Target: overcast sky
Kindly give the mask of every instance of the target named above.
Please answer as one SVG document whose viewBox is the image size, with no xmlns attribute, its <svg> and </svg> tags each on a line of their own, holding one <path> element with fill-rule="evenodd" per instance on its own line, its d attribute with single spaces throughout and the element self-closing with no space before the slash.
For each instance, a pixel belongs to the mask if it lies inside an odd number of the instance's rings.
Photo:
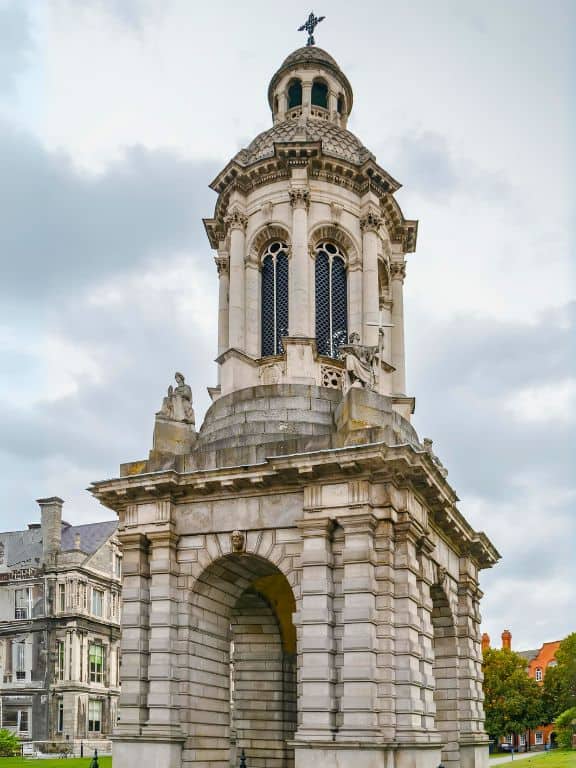
<svg viewBox="0 0 576 768">
<path fill-rule="evenodd" d="M 206 186 L 236 151 L 272 124 L 265 95 L 269 80 L 286 55 L 306 41 L 296 30 L 311 8 L 256 0 L 203 3 L 186 0 L 0 0 L 0 515 L 2 529 L 15 529 L 39 518 L 34 499 L 55 493 L 66 500 L 65 517 L 72 522 L 111 518 L 84 489 L 93 480 L 117 476 L 119 462 L 145 457 L 151 445 L 153 416 L 176 369 L 186 372 L 193 387 L 198 421 L 208 405 L 206 387 L 215 384 L 217 277 L 200 218 L 212 214 L 216 196 Z M 405 186 L 397 195 L 406 217 L 420 219 L 418 248 L 409 258 L 405 295 L 409 392 L 418 399 L 414 423 L 420 435 L 432 437 L 469 522 L 490 536 L 504 559 L 482 577 L 484 627 L 496 641 L 504 628 L 511 629 L 515 648 L 533 647 L 576 630 L 576 482 L 574 470 L 576 409 L 574 251 L 574 113 L 576 3 L 571 0 L 408 0 L 402 3 L 325 1 L 316 42 L 334 56 L 352 83 L 356 100 L 349 126 L 376 155 L 378 162 Z"/>
</svg>

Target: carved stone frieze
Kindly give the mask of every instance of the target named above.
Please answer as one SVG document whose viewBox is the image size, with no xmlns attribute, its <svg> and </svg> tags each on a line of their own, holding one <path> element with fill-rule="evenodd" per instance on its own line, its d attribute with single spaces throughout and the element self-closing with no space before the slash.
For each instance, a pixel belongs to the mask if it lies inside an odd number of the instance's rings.
<svg viewBox="0 0 576 768">
<path fill-rule="evenodd" d="M 310 203 L 310 193 L 308 188 L 304 187 L 294 187 L 289 190 L 290 203 L 293 208 L 308 208 Z"/>
</svg>

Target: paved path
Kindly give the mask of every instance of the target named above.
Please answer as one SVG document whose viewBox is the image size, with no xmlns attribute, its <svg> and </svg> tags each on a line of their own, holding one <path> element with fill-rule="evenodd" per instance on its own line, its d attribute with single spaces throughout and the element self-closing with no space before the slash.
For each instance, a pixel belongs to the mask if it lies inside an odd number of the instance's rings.
<svg viewBox="0 0 576 768">
<path fill-rule="evenodd" d="M 534 751 L 526 753 L 525 752 L 519 753 L 514 753 L 513 761 L 511 754 L 504 755 L 500 757 L 489 760 L 489 766 L 505 763 L 513 764 L 520 760 L 531 757 L 535 757 L 546 753 L 543 751 Z"/>
</svg>

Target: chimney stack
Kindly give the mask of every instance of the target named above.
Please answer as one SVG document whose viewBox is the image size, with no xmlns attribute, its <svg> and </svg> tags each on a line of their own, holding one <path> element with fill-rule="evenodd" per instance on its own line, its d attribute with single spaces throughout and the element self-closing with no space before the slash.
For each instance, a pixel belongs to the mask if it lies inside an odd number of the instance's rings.
<svg viewBox="0 0 576 768">
<path fill-rule="evenodd" d="M 51 497 L 37 500 L 41 510 L 41 522 L 43 549 L 43 559 L 45 564 L 54 564 L 56 554 L 60 551 L 61 546 L 62 507 L 64 502 L 60 497 Z"/>
<path fill-rule="evenodd" d="M 486 632 L 482 634 L 481 643 L 482 652 L 484 653 L 486 651 L 490 648 L 490 639 L 489 635 Z"/>
<path fill-rule="evenodd" d="M 511 650 L 511 644 L 512 636 L 509 630 L 507 629 L 502 632 L 501 638 L 502 640 L 502 649 Z"/>
</svg>

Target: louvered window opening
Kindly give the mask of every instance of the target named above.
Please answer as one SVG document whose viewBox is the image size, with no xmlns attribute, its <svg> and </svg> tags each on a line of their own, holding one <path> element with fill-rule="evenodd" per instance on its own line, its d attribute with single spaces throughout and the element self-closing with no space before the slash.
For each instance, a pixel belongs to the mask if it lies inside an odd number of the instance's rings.
<svg viewBox="0 0 576 768">
<path fill-rule="evenodd" d="M 347 273 L 344 255 L 335 244 L 328 242 L 323 242 L 316 248 L 315 279 L 316 330 L 316 339 L 317 349 L 319 354 L 335 358 L 340 356 L 339 349 L 341 345 L 347 342 L 348 333 L 347 318 Z"/>
<path fill-rule="evenodd" d="M 263 357 L 284 353 L 282 338 L 288 335 L 288 267 L 287 243 L 280 241 L 274 241 L 268 245 L 262 259 L 261 324 L 261 353 Z"/>
</svg>

